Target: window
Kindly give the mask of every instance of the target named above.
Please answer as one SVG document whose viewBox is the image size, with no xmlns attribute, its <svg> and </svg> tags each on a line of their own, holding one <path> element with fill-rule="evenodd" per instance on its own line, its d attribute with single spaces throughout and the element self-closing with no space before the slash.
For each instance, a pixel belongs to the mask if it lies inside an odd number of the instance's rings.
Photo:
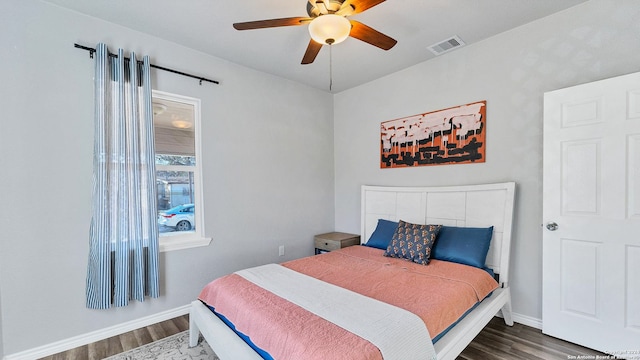
<svg viewBox="0 0 640 360">
<path fill-rule="evenodd" d="M 160 251 L 166 251 L 208 245 L 211 240 L 204 237 L 204 231 L 201 171 L 200 166 L 200 100 L 153 90 L 153 106 L 154 120 L 157 198 L 158 210 L 158 224 L 160 232 Z"/>
</svg>

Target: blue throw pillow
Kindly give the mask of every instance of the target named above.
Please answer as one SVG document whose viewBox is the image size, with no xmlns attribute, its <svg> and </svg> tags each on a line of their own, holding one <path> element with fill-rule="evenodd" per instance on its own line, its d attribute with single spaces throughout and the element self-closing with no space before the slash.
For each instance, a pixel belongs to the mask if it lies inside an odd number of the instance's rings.
<svg viewBox="0 0 640 360">
<path fill-rule="evenodd" d="M 486 228 L 456 227 L 443 226 L 440 230 L 432 251 L 432 258 L 435 259 L 449 261 L 481 268 L 485 268 L 485 263 L 491 240 L 493 231 L 493 226 Z"/>
<path fill-rule="evenodd" d="M 379 219 L 378 223 L 376 228 L 369 239 L 365 245 L 371 247 L 386 250 L 399 224 L 396 222 L 383 219 Z"/>
<path fill-rule="evenodd" d="M 426 265 L 429 263 L 429 259 L 431 255 L 431 250 L 441 225 L 421 225 L 408 223 L 400 220 L 397 228 L 390 243 L 383 256 L 406 259 L 419 264 Z"/>
</svg>

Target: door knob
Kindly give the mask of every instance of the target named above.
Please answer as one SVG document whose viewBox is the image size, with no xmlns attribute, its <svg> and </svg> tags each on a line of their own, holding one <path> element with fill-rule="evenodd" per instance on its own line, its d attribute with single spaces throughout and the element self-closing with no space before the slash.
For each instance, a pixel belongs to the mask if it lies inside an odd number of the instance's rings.
<svg viewBox="0 0 640 360">
<path fill-rule="evenodd" d="M 558 224 L 554 222 L 550 222 L 546 224 L 546 228 L 550 231 L 556 231 L 558 228 Z"/>
</svg>

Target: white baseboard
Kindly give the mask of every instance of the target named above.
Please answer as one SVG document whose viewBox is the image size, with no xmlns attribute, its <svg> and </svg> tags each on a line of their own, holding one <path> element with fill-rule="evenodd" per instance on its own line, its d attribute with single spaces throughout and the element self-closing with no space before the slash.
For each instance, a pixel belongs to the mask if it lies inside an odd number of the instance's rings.
<svg viewBox="0 0 640 360">
<path fill-rule="evenodd" d="M 530 316 L 514 313 L 512 315 L 513 320 L 518 323 L 535 328 L 541 330 L 542 328 L 542 319 L 535 318 Z"/>
<path fill-rule="evenodd" d="M 540 319 L 529 316 L 516 313 L 512 313 L 512 318 L 514 322 L 541 330 L 542 328 L 542 320 Z M 501 312 L 497 312 L 496 316 L 502 318 Z"/>
<path fill-rule="evenodd" d="M 183 306 L 145 317 L 110 327 L 63 340 L 42 346 L 17 353 L 6 355 L 2 360 L 34 360 L 95 342 L 154 324 L 177 317 L 187 314 L 190 309 L 190 303 Z"/>
</svg>

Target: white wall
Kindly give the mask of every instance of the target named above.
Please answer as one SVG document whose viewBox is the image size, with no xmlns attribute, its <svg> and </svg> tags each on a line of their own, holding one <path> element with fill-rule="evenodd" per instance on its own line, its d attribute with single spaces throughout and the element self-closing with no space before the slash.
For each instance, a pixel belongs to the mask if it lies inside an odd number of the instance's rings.
<svg viewBox="0 0 640 360">
<path fill-rule="evenodd" d="M 160 39 L 34 0 L 0 1 L 0 101 L 2 112 L 0 119 L 0 290 L 1 297 L 0 356 L 17 353 L 182 306 L 195 299 L 203 286 L 216 277 L 248 266 L 291 259 L 313 254 L 313 234 L 334 230 L 332 96 L 324 92 L 235 65 Z M 150 55 L 153 63 L 221 80 L 218 86 L 160 71 L 154 73 L 154 89 L 200 98 L 202 103 L 203 154 L 202 158 L 207 236 L 214 238 L 210 247 L 161 253 L 162 297 L 106 311 L 85 309 L 85 283 L 91 198 L 93 123 L 93 62 L 87 52 L 73 48 L 74 42 L 94 46 L 98 41 L 107 42 L 113 51 L 118 47 Z M 277 256 L 280 243 L 286 246 L 286 257 Z"/>
<path fill-rule="evenodd" d="M 594 0 L 423 63 L 408 69 L 336 95 L 334 99 L 336 230 L 351 232 L 359 231 L 359 185 L 450 185 L 510 181 L 518 182 L 511 278 L 514 311 L 523 319 L 536 323 L 541 318 L 542 128 L 543 92 L 640 70 L 640 0 Z M 393 169 L 379 169 L 379 125 L 383 121 L 469 103 L 487 99 L 487 154 L 485 163 Z"/>
<path fill-rule="evenodd" d="M 2 305 L 1 300 L 2 296 L 1 291 L 1 286 L 0 288 L 0 359 L 1 359 L 4 353 L 3 330 L 2 321 Z M 1 276 L 0 278 L 0 285 L 1 283 Z"/>
</svg>

